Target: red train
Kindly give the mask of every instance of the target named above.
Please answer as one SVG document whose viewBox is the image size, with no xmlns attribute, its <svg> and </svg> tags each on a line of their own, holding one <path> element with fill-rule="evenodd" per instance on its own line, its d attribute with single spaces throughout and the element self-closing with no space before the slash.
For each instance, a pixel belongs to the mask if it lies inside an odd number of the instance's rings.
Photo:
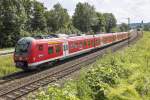
<svg viewBox="0 0 150 100">
<path fill-rule="evenodd" d="M 87 52 L 88 52 L 94 49 L 103 47 L 104 46 L 120 41 L 121 41 L 128 38 L 128 33 L 126 32 L 122 32 L 120 33 L 113 33 L 105 34 L 89 35 L 79 36 L 60 38 L 62 37 L 56 38 L 58 37 L 52 38 L 45 38 L 43 39 L 39 38 L 27 37 L 20 39 L 17 43 L 14 54 L 14 61 L 16 65 L 16 67 L 21 68 L 24 70 L 36 68 L 38 66 L 45 63 L 57 60 L 61 60 L 67 58 L 77 55 Z"/>
</svg>

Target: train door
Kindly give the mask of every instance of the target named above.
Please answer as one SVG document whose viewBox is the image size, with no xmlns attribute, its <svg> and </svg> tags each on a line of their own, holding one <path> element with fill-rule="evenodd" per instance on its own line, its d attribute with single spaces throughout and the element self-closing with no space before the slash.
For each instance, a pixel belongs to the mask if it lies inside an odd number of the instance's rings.
<svg viewBox="0 0 150 100">
<path fill-rule="evenodd" d="M 104 44 L 104 39 L 103 38 L 105 37 L 101 36 L 100 37 L 101 43 L 100 43 L 102 47 Z"/>
<path fill-rule="evenodd" d="M 55 56 L 58 57 L 63 56 L 63 48 L 62 50 L 63 46 L 62 44 L 55 44 Z"/>
<path fill-rule="evenodd" d="M 36 61 L 40 61 L 45 60 L 46 56 L 45 51 L 44 47 L 45 49 L 45 45 L 43 44 L 38 44 L 36 48 Z"/>
<path fill-rule="evenodd" d="M 63 44 L 63 55 L 64 57 L 68 55 L 69 53 L 68 45 L 68 41 L 65 41 Z"/>
</svg>

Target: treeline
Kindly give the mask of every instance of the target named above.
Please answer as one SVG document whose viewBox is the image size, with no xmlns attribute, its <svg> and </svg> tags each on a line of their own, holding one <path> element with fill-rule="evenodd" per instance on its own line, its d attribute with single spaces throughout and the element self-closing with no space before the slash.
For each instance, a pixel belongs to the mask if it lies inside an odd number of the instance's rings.
<svg viewBox="0 0 150 100">
<path fill-rule="evenodd" d="M 150 31 L 150 23 L 145 23 L 144 26 L 144 31 Z"/>
<path fill-rule="evenodd" d="M 14 46 L 17 40 L 21 37 L 25 36 L 29 36 L 39 34 L 61 33 L 65 33 L 67 34 L 83 32 L 87 33 L 88 32 L 112 32 L 115 30 L 116 26 L 116 20 L 115 16 L 111 13 L 104 13 L 96 12 L 94 6 L 92 6 L 87 3 L 78 3 L 76 6 L 74 14 L 72 17 L 68 15 L 67 9 L 64 8 L 58 3 L 53 6 L 53 9 L 49 10 L 46 9 L 43 4 L 35 0 L 0 0 L 0 48 L 6 47 L 10 47 Z"/>
</svg>

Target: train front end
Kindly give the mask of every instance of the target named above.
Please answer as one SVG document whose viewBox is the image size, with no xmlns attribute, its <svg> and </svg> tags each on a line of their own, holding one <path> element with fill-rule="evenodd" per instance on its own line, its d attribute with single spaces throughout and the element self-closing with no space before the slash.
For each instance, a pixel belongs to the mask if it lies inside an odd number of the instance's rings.
<svg viewBox="0 0 150 100">
<path fill-rule="evenodd" d="M 16 67 L 20 68 L 24 70 L 28 70 L 29 68 L 28 69 L 28 64 L 30 61 L 30 59 L 32 55 L 31 52 L 32 54 L 31 50 L 33 39 L 34 38 L 27 37 L 20 39 L 17 43 L 15 49 L 14 56 L 14 60 Z"/>
</svg>

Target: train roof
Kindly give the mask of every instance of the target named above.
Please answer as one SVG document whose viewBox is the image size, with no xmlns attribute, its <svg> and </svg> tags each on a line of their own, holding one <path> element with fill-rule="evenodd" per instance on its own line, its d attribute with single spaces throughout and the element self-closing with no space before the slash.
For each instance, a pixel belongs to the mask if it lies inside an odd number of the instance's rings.
<svg viewBox="0 0 150 100">
<path fill-rule="evenodd" d="M 71 37 L 67 38 L 67 40 L 72 41 L 78 40 L 89 39 L 93 38 L 93 35 L 87 35 L 83 36 L 79 36 Z"/>
<path fill-rule="evenodd" d="M 117 34 L 124 34 L 128 32 L 119 32 L 117 33 L 112 33 L 106 34 L 102 34 L 88 35 L 75 36 L 71 36 L 71 37 L 68 35 L 63 34 L 59 34 L 60 37 L 53 36 L 53 37 L 48 36 L 44 36 L 44 35 L 40 37 L 35 37 L 37 38 L 33 37 L 26 37 L 19 40 L 23 40 L 23 39 L 30 42 L 33 41 L 37 42 L 38 43 L 45 43 L 52 42 L 56 41 L 57 43 L 57 41 L 61 43 L 65 42 L 66 40 L 70 41 L 81 40 L 86 39 L 90 39 L 94 37 L 105 36 L 109 36 Z"/>
</svg>

